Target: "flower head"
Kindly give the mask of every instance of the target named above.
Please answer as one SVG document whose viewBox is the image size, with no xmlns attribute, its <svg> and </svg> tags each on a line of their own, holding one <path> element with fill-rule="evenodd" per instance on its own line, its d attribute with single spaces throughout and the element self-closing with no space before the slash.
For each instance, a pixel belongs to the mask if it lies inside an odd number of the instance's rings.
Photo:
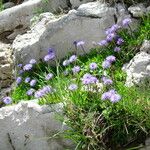
<svg viewBox="0 0 150 150">
<path fill-rule="evenodd" d="M 111 67 L 111 63 L 109 61 L 105 60 L 104 62 L 103 60 L 102 67 L 105 69 L 110 68 Z"/>
<path fill-rule="evenodd" d="M 118 52 L 122 49 L 119 47 L 115 47 L 114 50 L 116 52 Z"/>
<path fill-rule="evenodd" d="M 7 104 L 11 104 L 12 103 L 12 99 L 9 97 L 5 97 L 2 99 L 3 103 Z"/>
<path fill-rule="evenodd" d="M 21 68 L 23 65 L 21 64 L 16 65 Z"/>
<path fill-rule="evenodd" d="M 64 60 L 63 62 L 63 66 L 68 66 L 70 64 L 69 60 Z"/>
<path fill-rule="evenodd" d="M 97 69 L 98 65 L 97 64 L 93 62 L 93 64 L 92 62 L 89 66 L 91 70 L 93 70 Z"/>
<path fill-rule="evenodd" d="M 51 47 L 48 51 L 48 53 L 44 58 L 45 63 L 46 62 L 55 58 L 55 50 L 52 48 Z"/>
<path fill-rule="evenodd" d="M 117 44 L 120 45 L 121 45 L 125 42 L 124 41 L 122 38 L 118 38 L 117 40 Z"/>
<path fill-rule="evenodd" d="M 77 47 L 82 46 L 86 43 L 85 42 L 81 40 L 79 41 L 74 41 L 74 43 Z"/>
<path fill-rule="evenodd" d="M 20 84 L 22 82 L 22 78 L 21 77 L 17 77 L 16 82 L 18 84 Z"/>
<path fill-rule="evenodd" d="M 50 86 L 44 86 L 42 89 L 42 91 L 46 94 L 53 92 L 52 91 L 52 87 Z"/>
<path fill-rule="evenodd" d="M 74 66 L 72 69 L 73 73 L 75 74 L 79 72 L 80 70 L 80 66 Z"/>
<path fill-rule="evenodd" d="M 69 85 L 68 89 L 72 91 L 73 91 L 77 90 L 78 86 L 76 84 L 73 84 Z"/>
<path fill-rule="evenodd" d="M 98 45 L 103 46 L 107 46 L 108 44 L 107 40 L 103 40 L 99 42 L 98 41 Z"/>
<path fill-rule="evenodd" d="M 111 55 L 107 57 L 106 60 L 107 61 L 111 63 L 112 63 L 116 61 L 116 57 L 112 55 Z"/>
<path fill-rule="evenodd" d="M 34 79 L 30 81 L 30 85 L 31 87 L 35 86 L 35 85 L 37 81 Z"/>
<path fill-rule="evenodd" d="M 86 73 L 83 77 L 82 79 L 81 77 L 82 82 L 84 85 L 93 84 L 98 82 L 98 79 L 94 76 L 93 76 L 90 74 Z"/>
<path fill-rule="evenodd" d="M 36 91 L 35 90 L 31 88 L 31 89 L 26 92 L 27 95 L 29 96 L 34 95 L 32 94 Z"/>
<path fill-rule="evenodd" d="M 133 21 L 129 18 L 127 18 L 123 20 L 122 23 L 123 26 L 127 26 Z"/>
<path fill-rule="evenodd" d="M 31 70 L 33 66 L 31 65 L 33 64 L 26 64 L 23 68 L 24 72 L 25 71 Z"/>
<path fill-rule="evenodd" d="M 25 78 L 25 83 L 29 83 L 31 79 L 32 78 L 29 77 Z"/>
<path fill-rule="evenodd" d="M 77 56 L 76 55 L 72 55 L 69 59 L 70 64 L 71 63 L 76 61 L 77 60 Z"/>
<path fill-rule="evenodd" d="M 112 80 L 106 77 L 103 77 L 102 80 L 105 85 L 110 85 L 114 82 Z"/>
<path fill-rule="evenodd" d="M 115 103 L 121 100 L 121 96 L 118 94 L 114 94 L 110 97 L 110 101 L 113 103 Z"/>
<path fill-rule="evenodd" d="M 31 64 L 35 64 L 36 62 L 36 60 L 35 59 L 31 59 L 29 63 Z"/>
<path fill-rule="evenodd" d="M 109 43 L 110 42 L 116 37 L 116 34 L 115 33 L 111 33 L 107 35 L 106 39 Z"/>
<path fill-rule="evenodd" d="M 46 80 L 50 80 L 53 76 L 53 75 L 54 74 L 50 73 L 46 75 L 45 78 Z"/>
</svg>

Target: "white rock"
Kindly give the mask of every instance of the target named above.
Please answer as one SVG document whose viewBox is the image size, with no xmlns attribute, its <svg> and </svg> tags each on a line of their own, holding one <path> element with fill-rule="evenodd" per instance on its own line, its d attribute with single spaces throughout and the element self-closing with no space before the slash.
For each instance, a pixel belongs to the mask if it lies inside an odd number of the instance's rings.
<svg viewBox="0 0 150 150">
<path fill-rule="evenodd" d="M 67 7 L 67 5 L 66 0 L 50 0 L 46 3 L 42 0 L 30 0 L 28 1 L 23 3 L 19 5 L 17 5 L 11 8 L 5 10 L 1 12 L 0 13 L 0 34 L 6 31 L 12 31 L 12 33 L 15 29 L 22 28 L 24 29 L 29 27 L 30 25 L 30 19 L 36 14 L 35 12 L 42 9 L 43 12 L 49 11 L 53 12 L 61 8 Z"/>
<path fill-rule="evenodd" d="M 75 8 L 81 5 L 82 4 L 94 1 L 95 0 L 70 0 L 70 2 L 72 6 L 72 8 Z"/>
<path fill-rule="evenodd" d="M 146 12 L 147 11 L 145 6 L 143 5 L 145 4 L 140 3 L 142 4 L 138 4 L 134 6 L 130 6 L 128 9 L 129 12 L 135 17 L 142 17 Z"/>
<path fill-rule="evenodd" d="M 13 63 L 12 53 L 12 49 L 10 45 L 11 44 L 5 44 L 0 42 L 0 89 L 4 87 L 8 87 L 12 81 L 13 79 L 13 66 L 14 68 Z"/>
<path fill-rule="evenodd" d="M 50 138 L 52 137 L 59 132 L 63 132 L 66 128 L 61 122 L 56 119 L 56 114 L 54 110 L 52 108 L 43 106 L 39 106 L 38 104 L 31 102 L 20 102 L 19 104 L 11 106 L 1 108 L 0 111 L 0 149 L 3 150 L 14 150 L 12 149 L 21 150 L 62 150 L 67 149 L 72 147 L 72 146 L 71 142 L 69 142 L 58 136 L 59 137 Z"/>
<path fill-rule="evenodd" d="M 144 41 L 141 48 L 140 47 L 140 51 L 145 52 L 150 54 L 150 41 L 148 40 L 144 40 Z"/>
<path fill-rule="evenodd" d="M 150 54 L 149 54 L 145 52 L 141 52 L 135 55 L 135 56 L 124 69 L 127 74 L 126 85 L 129 86 L 133 86 L 135 84 L 139 84 L 143 81 L 145 80 L 143 79 L 150 77 L 150 69 L 149 71 L 150 67 L 149 65 L 150 63 Z"/>
<path fill-rule="evenodd" d="M 96 2 L 97 6 L 93 5 L 99 10 L 94 10 L 92 15 L 92 12 L 89 5 L 87 11 L 85 7 L 86 13 L 89 15 L 84 14 L 86 15 L 82 16 L 78 14 L 81 13 L 83 9 L 80 8 L 79 11 L 72 10 L 66 15 L 61 16 L 53 19 L 48 19 L 44 18 L 44 22 L 43 19 L 38 23 L 26 34 L 17 36 L 13 43 L 13 48 L 15 52 L 15 56 L 17 61 L 24 63 L 26 63 L 32 58 L 39 60 L 39 59 L 44 57 L 44 56 L 47 52 L 48 48 L 52 47 L 56 49 L 56 53 L 58 58 L 61 58 L 65 56 L 70 52 L 74 50 L 75 50 L 74 46 L 72 43 L 76 40 L 83 40 L 86 42 L 85 47 L 84 45 L 86 51 L 89 51 L 93 46 L 92 44 L 94 40 L 94 42 L 98 42 L 103 39 L 104 39 L 105 35 L 105 30 L 113 24 L 114 24 L 114 18 L 113 14 L 115 13 L 114 9 L 107 7 L 106 6 Z M 80 48 L 78 51 L 79 55 L 80 54 L 84 52 Z M 97 15 L 97 17 L 91 17 L 93 14 L 93 16 Z M 91 16 L 89 16 L 90 13 Z"/>
</svg>

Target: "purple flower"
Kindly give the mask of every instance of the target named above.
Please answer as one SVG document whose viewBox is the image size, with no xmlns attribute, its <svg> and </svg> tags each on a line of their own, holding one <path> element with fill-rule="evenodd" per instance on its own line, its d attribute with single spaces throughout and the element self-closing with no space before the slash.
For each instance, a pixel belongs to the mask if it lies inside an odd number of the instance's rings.
<svg viewBox="0 0 150 150">
<path fill-rule="evenodd" d="M 116 34 L 115 33 L 111 33 L 107 35 L 106 39 L 109 43 L 110 42 L 116 37 Z"/>
<path fill-rule="evenodd" d="M 33 64 L 26 64 L 23 68 L 24 72 L 25 71 L 31 70 L 33 66 L 31 65 Z"/>
<path fill-rule="evenodd" d="M 77 47 L 82 46 L 86 43 L 85 42 L 81 40 L 82 41 L 74 41 L 74 43 Z"/>
<path fill-rule="evenodd" d="M 111 96 L 111 93 L 107 92 L 106 92 L 102 94 L 101 99 L 104 100 L 109 100 Z"/>
<path fill-rule="evenodd" d="M 112 33 L 117 31 L 120 27 L 119 25 L 115 24 L 111 27 L 111 31 Z"/>
<path fill-rule="evenodd" d="M 30 81 L 30 85 L 31 87 L 35 86 L 35 85 L 37 81 L 34 79 Z"/>
<path fill-rule="evenodd" d="M 23 70 L 19 70 L 18 74 L 20 75 L 23 74 L 24 71 Z"/>
<path fill-rule="evenodd" d="M 94 70 L 98 68 L 96 67 L 98 67 L 96 63 L 91 63 L 90 66 L 89 66 L 91 70 Z"/>
<path fill-rule="evenodd" d="M 102 64 L 102 66 L 105 70 L 106 69 L 111 67 L 111 63 L 109 61 L 105 60 Z"/>
<path fill-rule="evenodd" d="M 112 55 L 111 55 L 107 57 L 106 60 L 107 61 L 111 63 L 112 63 L 116 61 L 116 57 Z"/>
<path fill-rule="evenodd" d="M 36 99 L 37 98 L 40 98 L 44 96 L 46 94 L 41 90 L 37 90 L 39 91 L 36 91 L 34 95 Z"/>
<path fill-rule="evenodd" d="M 32 94 L 36 91 L 33 89 L 28 90 L 26 93 L 28 96 L 34 95 Z"/>
<path fill-rule="evenodd" d="M 25 78 L 25 83 L 29 83 L 31 79 L 32 78 L 29 77 Z"/>
<path fill-rule="evenodd" d="M 74 66 L 72 69 L 72 70 L 74 74 L 79 72 L 80 71 L 80 67 L 78 66 Z"/>
<path fill-rule="evenodd" d="M 23 65 L 21 64 L 16 65 L 21 68 Z"/>
<path fill-rule="evenodd" d="M 118 94 L 112 94 L 110 98 L 110 101 L 113 103 L 115 103 L 121 100 L 121 96 Z"/>
<path fill-rule="evenodd" d="M 31 64 L 35 64 L 36 62 L 36 60 L 35 59 L 31 59 L 29 63 Z"/>
<path fill-rule="evenodd" d="M 17 77 L 16 82 L 18 84 L 20 84 L 22 82 L 22 78 L 21 77 Z"/>
<path fill-rule="evenodd" d="M 121 96 L 118 94 L 117 93 L 115 90 L 109 90 L 109 91 L 102 94 L 101 99 L 104 100 L 109 100 L 113 103 L 118 102 L 120 99 L 121 101 Z"/>
<path fill-rule="evenodd" d="M 72 91 L 73 91 L 77 90 L 78 86 L 76 84 L 73 84 L 69 85 L 68 89 Z"/>
<path fill-rule="evenodd" d="M 52 87 L 50 86 L 44 86 L 42 89 L 42 91 L 46 94 L 53 92 L 52 91 Z"/>
<path fill-rule="evenodd" d="M 100 46 L 107 46 L 108 44 L 109 43 L 105 40 L 103 40 L 98 43 Z"/>
<path fill-rule="evenodd" d="M 118 38 L 117 40 L 117 44 L 120 45 L 121 45 L 125 42 L 124 41 L 122 38 Z"/>
<path fill-rule="evenodd" d="M 102 80 L 103 81 L 105 85 L 110 85 L 114 82 L 112 80 L 106 77 L 103 77 Z"/>
<path fill-rule="evenodd" d="M 54 74 L 51 73 L 47 74 L 45 78 L 46 80 L 50 80 L 53 76 L 53 75 Z"/>
<path fill-rule="evenodd" d="M 63 62 L 63 66 L 68 66 L 70 64 L 69 60 L 64 60 Z"/>
<path fill-rule="evenodd" d="M 76 55 L 72 55 L 69 59 L 70 64 L 71 63 L 76 61 L 77 60 L 77 56 Z"/>
<path fill-rule="evenodd" d="M 123 20 L 122 23 L 123 26 L 127 26 L 133 21 L 129 18 L 127 18 Z"/>
<path fill-rule="evenodd" d="M 114 50 L 116 52 L 118 52 L 122 49 L 119 47 L 115 47 Z"/>
<path fill-rule="evenodd" d="M 88 85 L 89 84 L 93 84 L 98 82 L 98 79 L 94 76 L 93 76 L 90 74 L 86 73 L 83 77 L 84 78 L 81 78 L 83 84 Z"/>
<path fill-rule="evenodd" d="M 51 47 L 48 51 L 48 53 L 44 58 L 45 63 L 46 62 L 55 58 L 55 50 L 52 48 Z"/>
<path fill-rule="evenodd" d="M 3 103 L 7 104 L 11 104 L 12 103 L 12 99 L 9 97 L 5 97 L 2 99 Z"/>
<path fill-rule="evenodd" d="M 70 73 L 68 72 L 70 71 L 66 70 L 63 72 L 64 76 L 66 76 Z"/>
</svg>

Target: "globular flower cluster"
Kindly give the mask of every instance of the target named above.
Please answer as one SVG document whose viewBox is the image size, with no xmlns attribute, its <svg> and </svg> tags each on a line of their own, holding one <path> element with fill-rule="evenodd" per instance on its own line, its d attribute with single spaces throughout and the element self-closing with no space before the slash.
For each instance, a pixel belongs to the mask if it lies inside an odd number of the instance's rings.
<svg viewBox="0 0 150 150">
<path fill-rule="evenodd" d="M 93 70 L 97 69 L 98 65 L 94 62 L 90 64 L 89 67 L 92 71 Z"/>
<path fill-rule="evenodd" d="M 112 64 L 112 63 L 116 61 L 116 57 L 112 55 L 111 55 L 107 57 L 106 58 L 102 64 L 102 67 L 105 69 L 110 68 Z"/>
<path fill-rule="evenodd" d="M 76 55 L 72 55 L 68 60 L 64 60 L 63 62 L 63 66 L 67 66 L 74 62 L 76 62 L 77 58 L 77 56 Z"/>
<path fill-rule="evenodd" d="M 41 89 L 40 89 L 34 93 L 35 98 L 41 98 L 48 94 L 53 92 L 53 91 L 51 86 L 45 86 Z"/>
<path fill-rule="evenodd" d="M 121 96 L 114 90 L 113 89 L 108 91 L 104 93 L 103 92 L 101 99 L 104 100 L 109 100 L 113 103 L 115 103 L 121 100 Z"/>
<path fill-rule="evenodd" d="M 44 57 L 44 61 L 47 62 L 54 59 L 56 55 L 55 54 L 55 50 L 52 48 L 51 47 L 48 51 L 48 54 Z"/>
<path fill-rule="evenodd" d="M 109 85 L 113 84 L 113 81 L 110 79 L 104 76 L 103 78 L 102 76 L 102 80 L 105 85 Z"/>
<path fill-rule="evenodd" d="M 86 85 L 94 84 L 99 82 L 99 80 L 94 76 L 88 73 L 86 73 L 81 79 L 83 84 Z"/>
<path fill-rule="evenodd" d="M 53 74 L 51 73 L 50 73 L 45 76 L 45 80 L 49 80 L 53 78 Z"/>
<path fill-rule="evenodd" d="M 70 84 L 68 88 L 69 90 L 74 91 L 78 89 L 78 86 L 75 84 Z"/>
<path fill-rule="evenodd" d="M 5 97 L 2 99 L 3 103 L 7 105 L 12 103 L 12 99 L 11 98 L 7 96 L 8 97 Z"/>
<path fill-rule="evenodd" d="M 81 69 L 80 66 L 75 66 L 72 68 L 72 72 L 75 74 L 79 72 L 80 72 Z"/>
</svg>

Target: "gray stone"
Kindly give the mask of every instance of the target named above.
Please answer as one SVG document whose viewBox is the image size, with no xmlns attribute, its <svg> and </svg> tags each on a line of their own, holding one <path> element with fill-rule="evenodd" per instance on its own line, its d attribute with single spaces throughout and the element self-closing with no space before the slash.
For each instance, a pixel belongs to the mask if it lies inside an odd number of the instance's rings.
<svg viewBox="0 0 150 150">
<path fill-rule="evenodd" d="M 9 87 L 12 82 L 13 78 L 13 69 L 14 65 L 13 64 L 12 52 L 12 48 L 11 48 L 10 44 L 5 44 L 0 42 L 0 89 L 5 87 Z"/>
<path fill-rule="evenodd" d="M 149 54 L 150 54 L 150 41 L 149 40 L 145 40 L 143 43 L 141 48 L 140 49 L 141 52 L 145 52 Z"/>
<path fill-rule="evenodd" d="M 6 2 L 8 3 L 4 3 L 3 6 L 4 9 L 7 9 L 12 7 L 16 5 L 12 2 Z"/>
<path fill-rule="evenodd" d="M 134 17 L 142 17 L 146 12 L 147 11 L 145 6 L 143 6 L 145 5 L 141 3 L 133 6 L 131 6 L 129 7 L 128 10 Z"/>
<path fill-rule="evenodd" d="M 149 54 L 145 52 L 141 52 L 137 54 L 136 54 L 134 58 L 129 62 L 129 64 L 124 67 L 123 70 L 127 73 L 126 86 L 133 86 L 135 84 L 139 84 L 144 81 L 145 78 L 149 78 L 150 76 L 150 54 Z"/>
<path fill-rule="evenodd" d="M 84 10 L 82 6 L 81 5 L 78 11 L 73 10 L 71 11 L 67 14 L 59 17 L 48 19 L 45 18 L 43 19 L 32 27 L 30 31 L 27 32 L 27 34 L 17 36 L 13 43 L 13 48 L 15 52 L 15 56 L 17 61 L 25 64 L 26 63 L 32 58 L 36 59 L 38 61 L 39 59 L 44 57 L 47 53 L 48 48 L 52 47 L 56 49 L 56 53 L 58 58 L 61 58 L 65 56 L 70 52 L 74 50 L 75 50 L 74 46 L 72 43 L 76 40 L 84 40 L 86 44 L 85 45 L 84 47 L 87 52 L 94 46 L 92 44 L 94 40 L 94 42 L 98 42 L 103 39 L 105 38 L 105 30 L 113 24 L 115 23 L 113 14 L 114 15 L 115 11 L 114 9 L 110 7 L 106 7 L 106 5 L 102 5 L 101 3 L 94 2 L 96 3 L 92 5 L 91 4 L 87 5 L 87 11 L 84 4 Z M 86 10 L 86 14 L 84 15 L 78 15 L 85 10 Z M 83 52 L 79 47 L 78 52 L 78 54 L 84 53 Z M 93 10 L 93 13 L 92 11 L 92 7 L 99 9 L 98 10 Z M 94 16 L 96 16 L 97 15 L 96 19 Z M 95 6 L 98 5 L 97 7 Z"/>
<path fill-rule="evenodd" d="M 54 109 L 48 106 L 39 106 L 38 104 L 31 102 L 20 102 L 19 104 L 11 106 L 0 108 L 0 145 L 1 145 L 0 149 L 3 150 L 14 150 L 12 149 L 21 150 L 56 150 L 73 149 L 73 146 L 71 142 L 62 138 L 59 133 L 61 133 L 67 128 L 63 123 L 56 119 L 57 114 Z"/>
<path fill-rule="evenodd" d="M 82 4 L 94 1 L 95 0 L 70 0 L 70 2 L 72 6 L 72 8 L 74 8 L 78 7 Z"/>
<path fill-rule="evenodd" d="M 8 31 L 11 32 L 9 35 L 13 33 L 13 31 L 17 32 L 16 30 L 26 29 L 26 32 L 30 25 L 30 19 L 37 15 L 39 11 L 45 12 L 49 11 L 54 12 L 56 12 L 58 9 L 67 7 L 67 5 L 66 0 L 49 0 L 47 3 L 42 0 L 30 0 L 28 1 L 23 3 L 19 5 L 17 5 L 9 9 L 3 10 L 5 11 L 0 12 L 0 34 L 4 33 Z"/>
</svg>

